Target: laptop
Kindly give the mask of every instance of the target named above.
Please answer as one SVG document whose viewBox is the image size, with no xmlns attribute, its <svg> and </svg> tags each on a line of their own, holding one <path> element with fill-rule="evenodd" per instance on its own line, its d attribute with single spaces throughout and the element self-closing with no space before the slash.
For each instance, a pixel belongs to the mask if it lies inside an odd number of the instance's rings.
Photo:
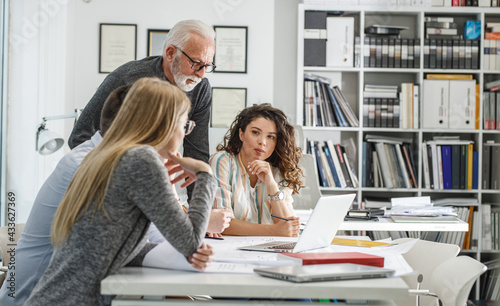
<svg viewBox="0 0 500 306">
<path fill-rule="evenodd" d="M 355 194 L 343 194 L 345 195 L 324 196 L 320 197 L 304 229 L 297 242 L 283 241 L 275 241 L 267 243 L 255 245 L 239 247 L 240 250 L 253 251 L 280 252 L 301 252 L 326 247 L 330 245 L 355 197 Z"/>
<path fill-rule="evenodd" d="M 343 280 L 362 279 L 388 277 L 393 275 L 395 271 L 391 269 L 371 266 L 347 263 L 343 263 L 341 264 L 324 264 L 300 266 L 287 266 L 263 268 L 254 268 L 254 272 L 262 276 L 295 282 L 304 282 L 327 281 Z"/>
</svg>

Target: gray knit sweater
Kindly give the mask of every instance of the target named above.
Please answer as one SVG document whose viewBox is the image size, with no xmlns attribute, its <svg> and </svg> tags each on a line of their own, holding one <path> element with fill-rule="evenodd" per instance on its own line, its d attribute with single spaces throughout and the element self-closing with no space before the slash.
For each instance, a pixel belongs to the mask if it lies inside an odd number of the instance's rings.
<svg viewBox="0 0 500 306">
<path fill-rule="evenodd" d="M 25 305 L 93 305 L 106 304 L 105 299 L 100 294 L 100 283 L 102 279 L 125 265 L 143 249 L 149 224 L 152 220 L 165 238 L 180 252 L 186 256 L 190 256 L 200 247 L 208 224 L 210 208 L 213 202 L 216 185 L 216 179 L 207 173 L 198 173 L 195 187 L 188 214 L 184 213 L 172 191 L 167 172 L 158 153 L 151 146 L 141 146 L 128 150 L 120 160 L 114 172 L 104 199 L 105 208 L 111 220 L 99 213 L 93 214 L 93 206 L 74 224 L 66 241 L 60 246 L 55 248 L 50 264 Z"/>
<path fill-rule="evenodd" d="M 164 73 L 162 66 L 162 56 L 153 56 L 139 60 L 129 62 L 119 67 L 108 75 L 101 84 L 94 95 L 88 103 L 82 113 L 75 125 L 68 141 L 70 148 L 73 148 L 91 138 L 100 128 L 100 117 L 103 104 L 110 93 L 121 85 L 132 84 L 139 79 L 145 77 L 156 77 L 168 81 Z M 183 156 L 190 157 L 207 162 L 209 158 L 209 142 L 208 131 L 210 119 L 211 101 L 211 88 L 208 80 L 205 78 L 191 91 L 186 93 L 193 105 L 188 117 L 196 122 L 196 127 L 190 134 L 185 137 L 183 145 L 184 151 Z"/>
</svg>

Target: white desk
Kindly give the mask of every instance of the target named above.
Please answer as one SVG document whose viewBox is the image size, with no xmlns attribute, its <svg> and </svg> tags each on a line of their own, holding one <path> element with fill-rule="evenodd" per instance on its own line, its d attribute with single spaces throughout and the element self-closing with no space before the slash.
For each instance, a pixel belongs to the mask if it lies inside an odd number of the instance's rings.
<svg viewBox="0 0 500 306">
<path fill-rule="evenodd" d="M 101 284 L 101 294 L 119 295 L 113 302 L 113 306 L 124 305 L 177 305 L 185 302 L 195 306 L 191 300 L 175 300 L 169 299 L 158 301 L 136 300 L 126 300 L 126 296 L 138 295 L 155 296 L 160 299 L 165 296 L 200 295 L 207 295 L 219 297 L 245 297 L 268 298 L 332 298 L 362 300 L 367 299 L 378 300 L 373 304 L 388 305 L 385 301 L 395 299 L 404 299 L 408 297 L 408 288 L 405 282 L 400 278 L 386 278 L 359 280 L 304 283 L 299 284 L 262 277 L 255 274 L 230 274 L 189 272 L 161 269 L 134 267 L 127 267 L 121 269 L 118 273 L 106 277 Z M 246 301 L 229 302 L 218 300 L 208 304 L 215 305 L 240 305 Z M 272 304 L 287 305 L 296 305 L 297 302 L 278 303 L 273 301 Z M 263 301 L 263 305 L 270 305 L 269 301 Z M 199 305 L 207 305 L 205 300 Z M 255 305 L 256 301 L 247 302 Z"/>
<path fill-rule="evenodd" d="M 459 222 L 453 223 L 425 222 L 427 223 L 395 223 L 389 218 L 379 218 L 379 221 L 345 221 L 341 223 L 339 230 L 348 230 L 371 231 L 434 231 L 467 232 L 469 229 L 468 223 L 460 220 Z M 312 212 L 312 210 L 295 210 L 298 216 L 302 219 L 307 220 Z"/>
</svg>

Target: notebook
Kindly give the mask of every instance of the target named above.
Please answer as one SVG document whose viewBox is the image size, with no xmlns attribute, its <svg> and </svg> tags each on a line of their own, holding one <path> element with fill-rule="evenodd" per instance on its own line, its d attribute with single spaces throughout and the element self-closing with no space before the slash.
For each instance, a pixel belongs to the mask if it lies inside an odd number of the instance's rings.
<svg viewBox="0 0 500 306">
<path fill-rule="evenodd" d="M 355 194 L 343 194 L 345 195 L 324 196 L 320 197 L 304 229 L 297 242 L 283 241 L 275 241 L 267 243 L 255 245 L 239 247 L 240 250 L 255 251 L 280 252 L 301 252 L 325 247 L 330 245 L 336 233 L 355 197 Z"/>
<path fill-rule="evenodd" d="M 348 263 L 343 263 L 341 264 L 327 264 L 298 266 L 287 266 L 264 268 L 255 268 L 254 272 L 262 276 L 284 280 L 295 282 L 308 282 L 323 281 L 346 280 L 356 279 L 379 278 L 392 276 L 395 271 L 391 269 Z"/>
</svg>

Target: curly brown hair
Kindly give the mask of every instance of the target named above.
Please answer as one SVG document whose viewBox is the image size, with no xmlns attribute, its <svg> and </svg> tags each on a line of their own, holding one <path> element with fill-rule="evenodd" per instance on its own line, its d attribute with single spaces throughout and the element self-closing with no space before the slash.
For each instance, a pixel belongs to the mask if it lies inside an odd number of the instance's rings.
<svg viewBox="0 0 500 306">
<path fill-rule="evenodd" d="M 262 104 L 255 104 L 242 110 L 232 123 L 230 128 L 224 137 L 223 142 L 216 147 L 217 151 L 224 151 L 236 155 L 240 152 L 242 145 L 239 135 L 239 129 L 244 132 L 249 124 L 257 118 L 262 118 L 270 120 L 276 124 L 277 136 L 275 149 L 271 155 L 266 161 L 272 166 L 278 168 L 283 179 L 278 184 L 283 187 L 287 187 L 293 190 L 294 194 L 299 192 L 300 188 L 306 187 L 302 183 L 303 172 L 298 164 L 302 157 L 302 150 L 296 146 L 294 126 L 290 125 L 284 112 L 278 109 L 273 107 L 268 103 Z"/>
</svg>

